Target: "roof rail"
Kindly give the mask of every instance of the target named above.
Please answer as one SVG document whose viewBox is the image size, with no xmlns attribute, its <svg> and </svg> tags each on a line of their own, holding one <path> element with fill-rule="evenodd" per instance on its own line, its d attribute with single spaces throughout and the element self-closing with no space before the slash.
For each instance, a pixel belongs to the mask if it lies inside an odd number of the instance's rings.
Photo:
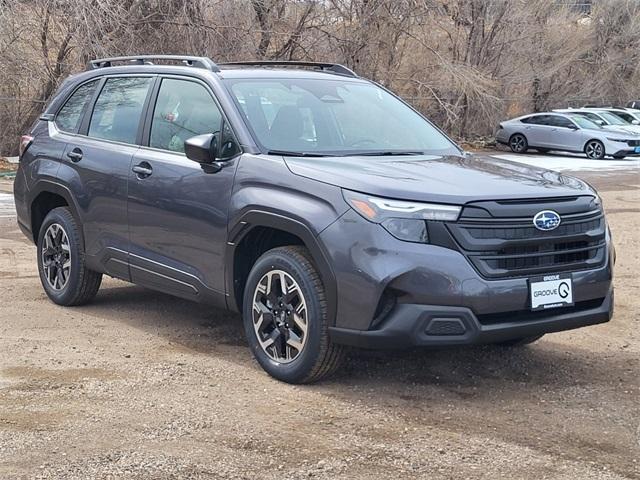
<svg viewBox="0 0 640 480">
<path fill-rule="evenodd" d="M 205 57 L 174 55 L 137 55 L 135 56 L 127 56 L 113 57 L 91 60 L 88 65 L 88 69 L 94 69 L 113 66 L 113 63 L 125 62 L 136 65 L 154 64 L 152 60 L 159 60 L 179 62 L 187 66 L 206 69 L 215 72 L 220 72 L 219 68 L 210 58 Z"/>
<path fill-rule="evenodd" d="M 267 67 L 274 66 L 287 66 L 296 67 L 296 66 L 316 68 L 320 70 L 352 77 L 357 77 L 356 73 L 350 69 L 340 64 L 317 62 L 295 61 L 286 61 L 268 60 L 266 61 L 241 61 L 220 63 L 221 66 L 263 66 Z"/>
</svg>

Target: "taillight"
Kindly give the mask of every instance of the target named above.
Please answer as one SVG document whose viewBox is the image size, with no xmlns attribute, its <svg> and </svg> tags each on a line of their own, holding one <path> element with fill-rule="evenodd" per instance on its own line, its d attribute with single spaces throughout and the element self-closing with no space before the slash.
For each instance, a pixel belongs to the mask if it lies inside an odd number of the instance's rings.
<svg viewBox="0 0 640 480">
<path fill-rule="evenodd" d="M 19 152 L 19 157 L 21 158 L 24 153 L 31 144 L 33 141 L 33 137 L 29 135 L 22 135 L 20 139 Z"/>
</svg>

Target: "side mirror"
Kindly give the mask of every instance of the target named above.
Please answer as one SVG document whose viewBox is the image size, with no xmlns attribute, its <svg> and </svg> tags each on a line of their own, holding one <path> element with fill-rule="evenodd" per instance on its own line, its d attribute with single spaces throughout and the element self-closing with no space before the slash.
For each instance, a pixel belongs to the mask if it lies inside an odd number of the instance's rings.
<svg viewBox="0 0 640 480">
<path fill-rule="evenodd" d="M 640 121 L 638 120 L 633 119 L 631 123 L 634 125 L 640 125 Z"/>
<path fill-rule="evenodd" d="M 205 134 L 192 137 L 188 139 L 184 142 L 185 152 L 187 158 L 201 164 L 213 164 L 216 160 L 216 156 L 218 149 L 218 136 L 217 132 L 212 134 Z"/>
<path fill-rule="evenodd" d="M 595 123 L 601 126 L 605 125 L 605 122 L 603 120 L 599 119 L 595 120 L 594 119 L 594 123 Z"/>
<path fill-rule="evenodd" d="M 579 128 L 579 127 L 573 124 L 572 124 L 568 126 L 569 129 L 574 130 L 578 130 Z"/>
</svg>

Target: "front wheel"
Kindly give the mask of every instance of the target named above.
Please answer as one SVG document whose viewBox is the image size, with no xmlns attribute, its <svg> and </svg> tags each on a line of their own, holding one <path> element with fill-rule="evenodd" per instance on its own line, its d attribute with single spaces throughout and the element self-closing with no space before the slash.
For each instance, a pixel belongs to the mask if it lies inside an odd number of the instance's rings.
<svg viewBox="0 0 640 480">
<path fill-rule="evenodd" d="M 64 207 L 59 207 L 50 211 L 45 218 L 40 229 L 37 243 L 38 265 L 40 280 L 47 295 L 54 303 L 65 306 L 77 306 L 88 302 L 97 294 L 102 278 L 101 274 L 87 269 L 85 263 L 85 255 L 80 228 L 69 209 Z"/>
<path fill-rule="evenodd" d="M 513 153 L 525 153 L 528 148 L 528 143 L 526 137 L 520 133 L 516 133 L 510 137 L 509 144 L 510 147 Z"/>
<path fill-rule="evenodd" d="M 597 159 L 599 160 L 604 158 L 605 154 L 605 149 L 603 143 L 598 140 L 590 140 L 585 146 L 585 152 L 586 156 L 590 159 Z"/>
<path fill-rule="evenodd" d="M 329 323 L 324 286 L 307 250 L 299 246 L 287 246 L 269 250 L 258 259 L 252 268 L 247 280 L 243 300 L 243 321 L 250 349 L 263 369 L 276 379 L 290 383 L 312 383 L 333 374 L 339 366 L 343 357 L 343 348 L 332 343 L 329 337 Z"/>
</svg>

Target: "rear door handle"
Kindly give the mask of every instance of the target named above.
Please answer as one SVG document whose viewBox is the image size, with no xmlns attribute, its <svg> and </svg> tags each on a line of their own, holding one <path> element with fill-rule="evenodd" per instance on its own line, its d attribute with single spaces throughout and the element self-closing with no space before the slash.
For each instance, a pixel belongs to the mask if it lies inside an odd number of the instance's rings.
<svg viewBox="0 0 640 480">
<path fill-rule="evenodd" d="M 77 162 L 81 160 L 83 156 L 83 151 L 79 148 L 77 147 L 67 153 L 67 157 L 71 159 L 73 162 Z"/>
<path fill-rule="evenodd" d="M 132 167 L 132 170 L 140 179 L 149 177 L 153 172 L 153 170 L 151 166 L 148 162 L 142 162 Z"/>
</svg>

